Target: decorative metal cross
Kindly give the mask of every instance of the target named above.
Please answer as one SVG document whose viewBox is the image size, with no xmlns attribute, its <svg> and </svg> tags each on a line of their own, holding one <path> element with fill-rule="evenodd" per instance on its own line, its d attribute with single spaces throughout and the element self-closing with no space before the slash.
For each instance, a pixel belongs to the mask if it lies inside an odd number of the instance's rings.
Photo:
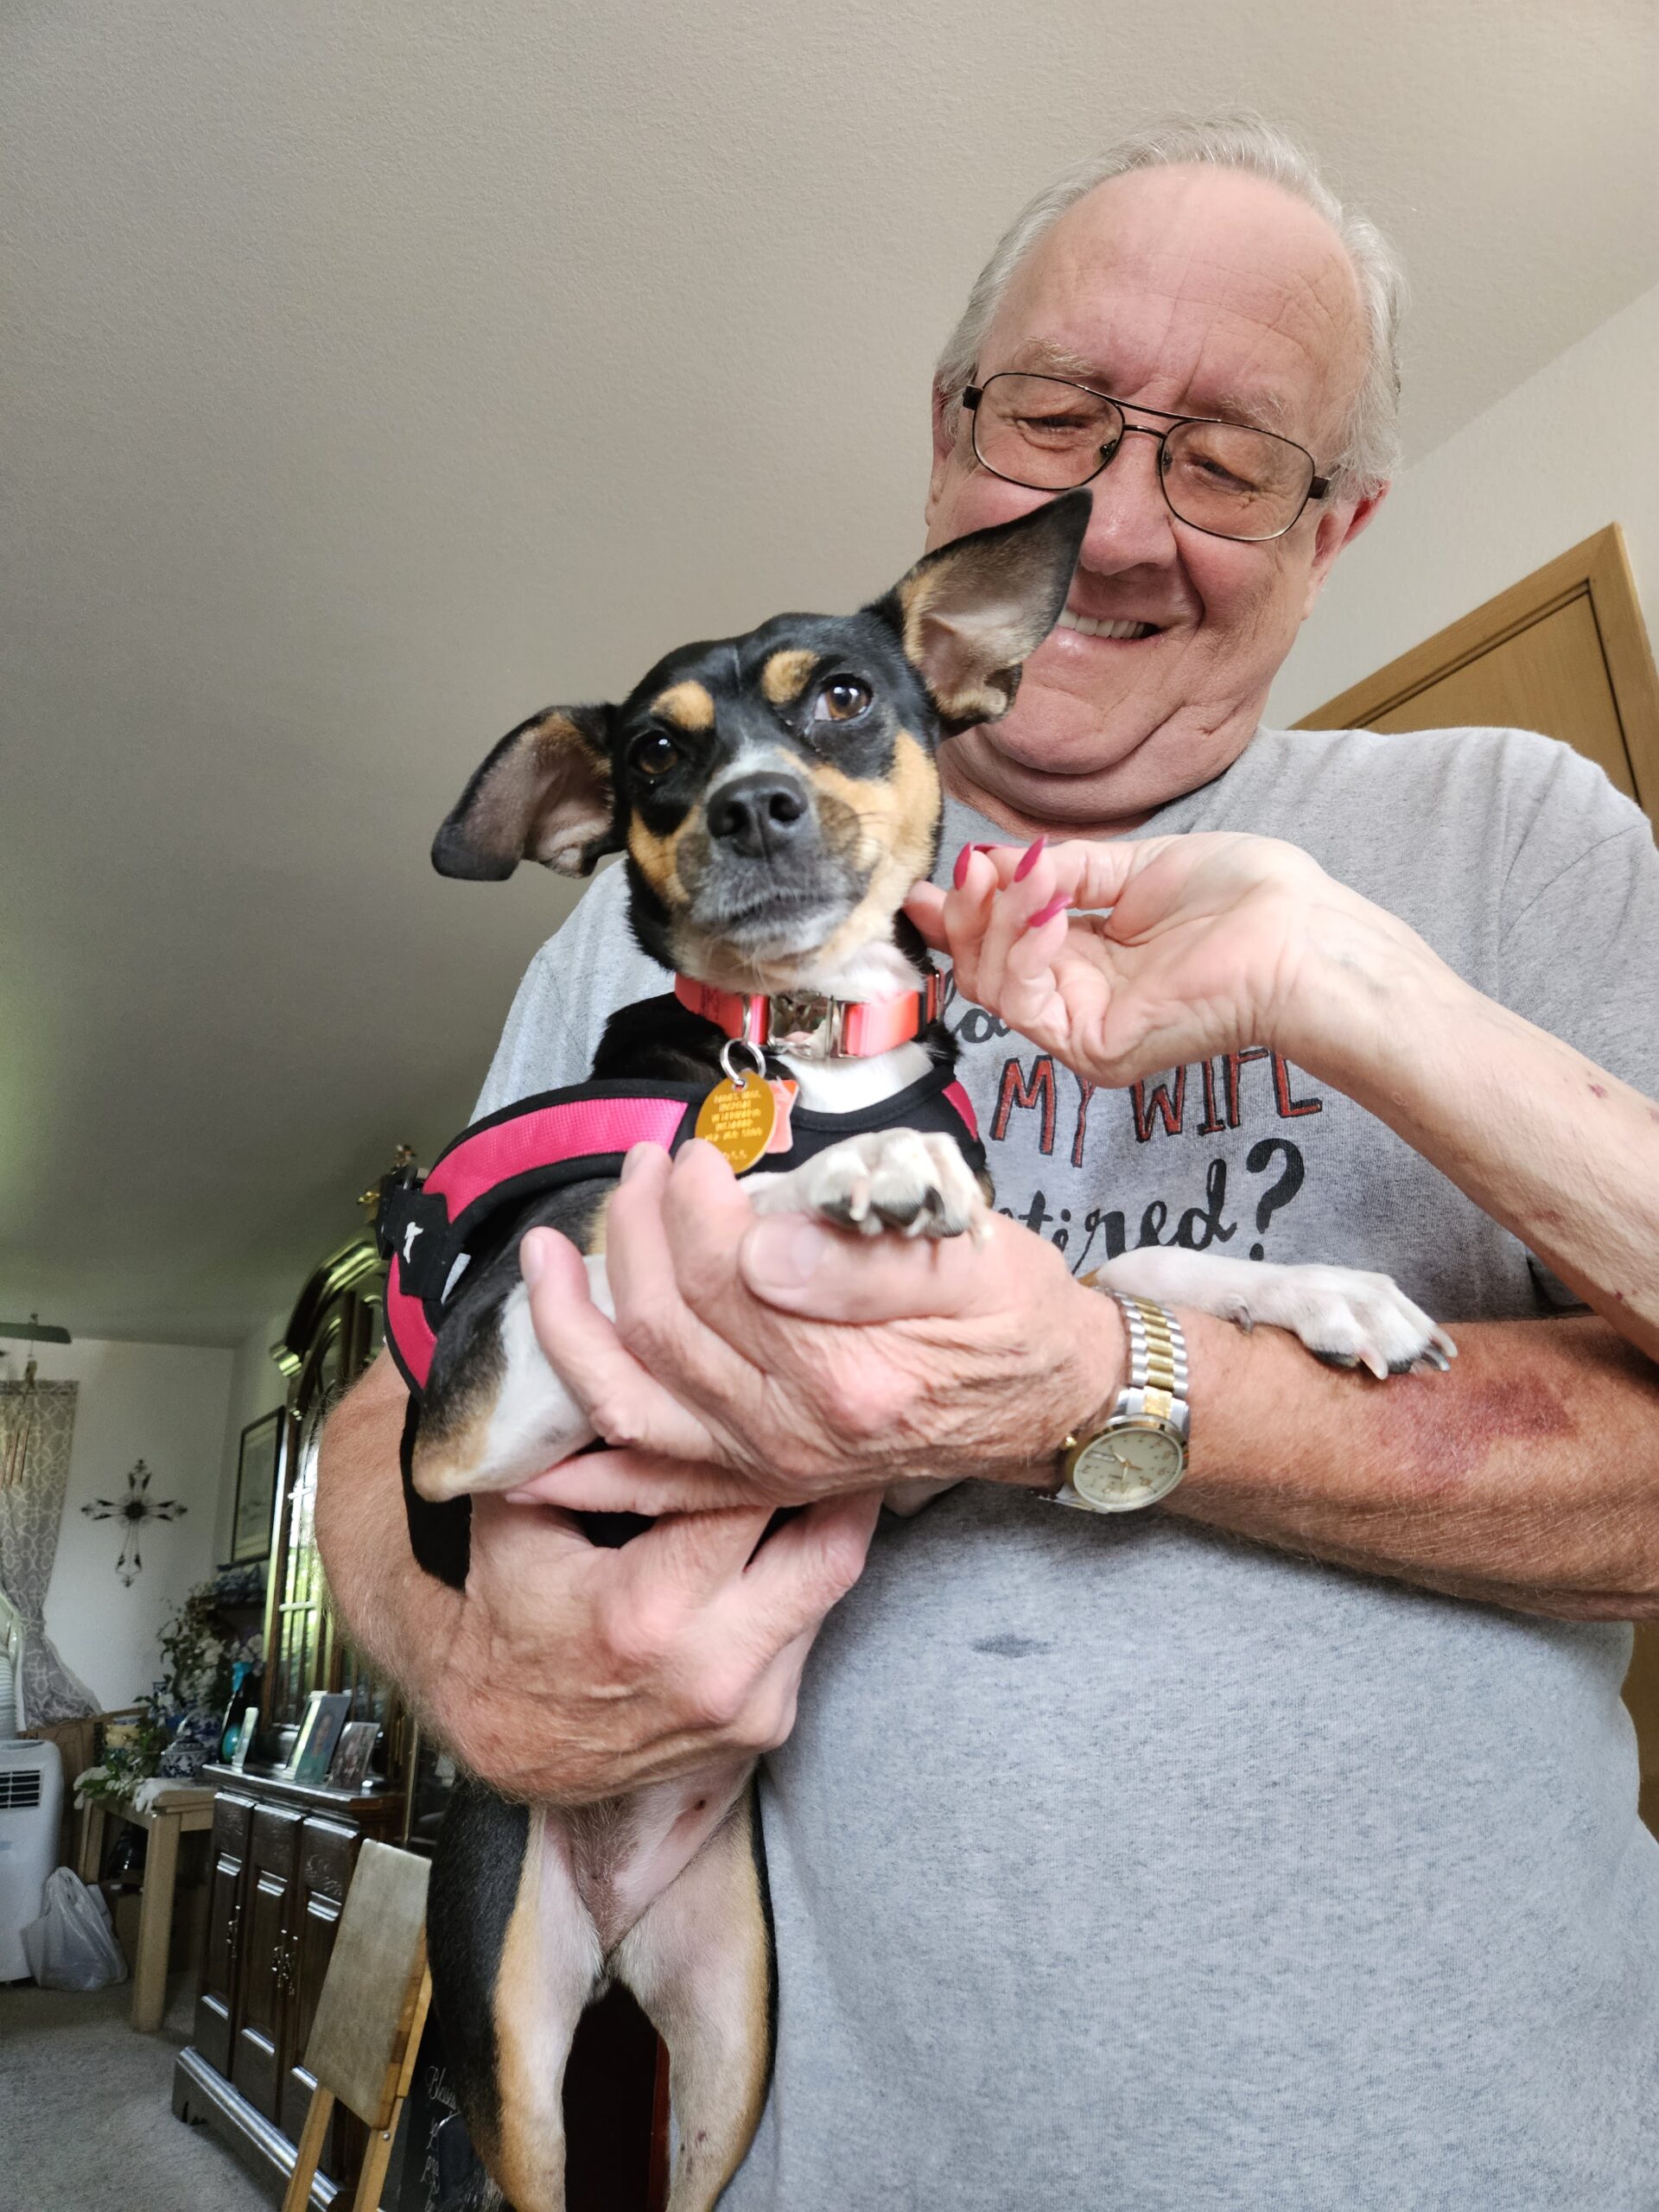
<svg viewBox="0 0 1659 2212">
<path fill-rule="evenodd" d="M 154 1501 L 147 1496 L 153 1473 L 141 1458 L 127 1476 L 128 1493 L 124 1499 L 99 1499 L 81 1507 L 82 1515 L 95 1520 L 118 1518 L 124 1523 L 123 1547 L 115 1569 L 124 1586 L 130 1586 L 143 1567 L 138 1541 L 140 1529 L 149 1521 L 169 1522 L 183 1516 L 188 1508 L 175 1501 Z"/>
</svg>

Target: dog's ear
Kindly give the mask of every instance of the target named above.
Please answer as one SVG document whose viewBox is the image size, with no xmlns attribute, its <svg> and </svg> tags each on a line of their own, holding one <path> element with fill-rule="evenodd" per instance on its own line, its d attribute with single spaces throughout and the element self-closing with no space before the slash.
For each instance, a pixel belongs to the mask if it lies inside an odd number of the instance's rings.
<svg viewBox="0 0 1659 2212">
<path fill-rule="evenodd" d="M 906 656 L 922 677 L 949 732 L 1000 717 L 1012 704 L 1020 683 L 1020 664 L 1048 635 L 1064 608 L 1091 512 L 1090 492 L 1081 487 L 1055 499 L 1018 519 L 963 537 L 925 556 L 874 609 L 897 628 Z"/>
<path fill-rule="evenodd" d="M 432 849 L 433 865 L 442 874 L 476 880 L 500 880 L 511 876 L 521 859 L 535 860 L 564 874 L 587 875 L 602 855 L 620 849 L 608 746 L 610 709 L 587 705 L 548 709 L 514 728 L 487 756 L 438 830 Z"/>
</svg>

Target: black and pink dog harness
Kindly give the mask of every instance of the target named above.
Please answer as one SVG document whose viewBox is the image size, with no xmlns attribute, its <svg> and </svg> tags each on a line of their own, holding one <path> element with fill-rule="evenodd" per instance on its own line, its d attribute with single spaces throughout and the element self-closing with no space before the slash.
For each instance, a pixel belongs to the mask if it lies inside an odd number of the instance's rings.
<svg viewBox="0 0 1659 2212">
<path fill-rule="evenodd" d="M 423 1179 L 410 1167 L 385 1184 L 376 1232 L 388 1266 L 385 1300 L 386 1339 L 403 1377 L 417 1401 L 425 1386 L 447 1303 L 476 1262 L 499 1249 L 530 1202 L 575 1181 L 617 1179 L 628 1150 L 639 1142 L 658 1143 L 672 1154 L 689 1140 L 710 1085 L 625 1081 L 593 1081 L 534 1096 L 474 1122 L 446 1147 Z M 940 1066 L 903 1090 L 857 1112 L 830 1115 L 796 1105 L 791 1116 L 791 1148 L 765 1160 L 767 1172 L 787 1172 L 843 1139 L 887 1127 L 951 1136 L 976 1175 L 984 1173 L 984 1154 L 970 1100 L 948 1066 Z"/>
</svg>

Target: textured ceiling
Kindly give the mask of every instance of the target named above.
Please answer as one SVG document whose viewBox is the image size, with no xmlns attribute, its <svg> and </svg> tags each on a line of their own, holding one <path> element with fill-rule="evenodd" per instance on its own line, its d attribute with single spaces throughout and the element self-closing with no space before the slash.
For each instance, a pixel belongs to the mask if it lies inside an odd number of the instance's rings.
<svg viewBox="0 0 1659 2212">
<path fill-rule="evenodd" d="M 1243 9 L 1198 0 L 1162 14 L 1068 4 L 555 4 L 80 7 L 12 0 L 0 32 L 0 159 L 13 262 L 5 287 L 6 658 L 0 843 L 0 1313 L 32 1306 L 86 1333 L 228 1342 L 284 1300 L 399 1137 L 431 1149 L 464 1118 L 518 972 L 561 909 L 546 876 L 493 888 L 441 883 L 425 866 L 429 831 L 489 741 L 537 704 L 626 686 L 665 647 L 794 605 L 844 607 L 887 583 L 917 548 L 929 361 L 982 256 L 1014 205 L 1061 167 L 1156 113 L 1248 102 L 1292 124 L 1399 240 L 1414 276 L 1408 445 L 1420 454 L 1659 277 L 1656 15 L 1649 0 Z"/>
</svg>

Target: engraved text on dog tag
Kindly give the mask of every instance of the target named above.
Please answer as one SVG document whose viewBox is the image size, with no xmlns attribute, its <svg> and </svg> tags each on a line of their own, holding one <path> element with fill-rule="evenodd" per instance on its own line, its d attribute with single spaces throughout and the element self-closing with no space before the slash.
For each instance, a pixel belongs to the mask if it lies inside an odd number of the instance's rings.
<svg viewBox="0 0 1659 2212">
<path fill-rule="evenodd" d="M 695 1126 L 695 1136 L 713 1143 L 740 1176 L 763 1155 L 773 1128 L 778 1109 L 772 1088 L 763 1076 L 750 1075 L 741 1082 L 729 1078 L 717 1084 L 702 1101 Z"/>
</svg>

